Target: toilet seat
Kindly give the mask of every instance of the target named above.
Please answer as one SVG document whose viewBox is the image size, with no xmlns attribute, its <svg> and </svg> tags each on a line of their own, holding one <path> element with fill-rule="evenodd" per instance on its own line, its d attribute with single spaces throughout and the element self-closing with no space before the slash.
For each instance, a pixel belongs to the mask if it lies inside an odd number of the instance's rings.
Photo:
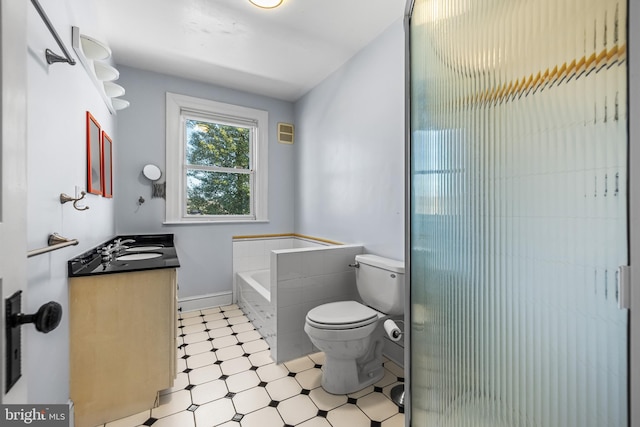
<svg viewBox="0 0 640 427">
<path fill-rule="evenodd" d="M 337 330 L 352 329 L 366 326 L 378 321 L 380 313 L 369 307 L 355 301 L 341 301 L 321 305 L 309 311 L 306 317 L 306 323 L 318 329 Z"/>
</svg>

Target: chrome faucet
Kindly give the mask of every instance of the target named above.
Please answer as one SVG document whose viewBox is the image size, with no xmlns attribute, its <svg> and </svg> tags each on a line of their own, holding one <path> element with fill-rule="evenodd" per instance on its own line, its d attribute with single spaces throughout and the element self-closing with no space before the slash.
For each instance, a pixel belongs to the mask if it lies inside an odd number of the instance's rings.
<svg viewBox="0 0 640 427">
<path fill-rule="evenodd" d="M 133 243 L 136 241 L 132 239 L 127 239 L 123 241 L 122 239 L 116 239 L 113 244 L 110 244 L 102 248 L 101 253 L 103 257 L 108 257 L 113 254 L 128 248 L 128 246 L 123 245 L 126 243 Z"/>
</svg>

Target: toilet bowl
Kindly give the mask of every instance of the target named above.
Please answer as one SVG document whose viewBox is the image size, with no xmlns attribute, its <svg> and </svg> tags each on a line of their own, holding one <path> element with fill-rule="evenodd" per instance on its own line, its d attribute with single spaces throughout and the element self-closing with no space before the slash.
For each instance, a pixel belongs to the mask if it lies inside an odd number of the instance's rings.
<svg viewBox="0 0 640 427">
<path fill-rule="evenodd" d="M 334 394 L 346 394 L 355 392 L 379 381 L 384 375 L 382 356 L 384 331 L 383 323 L 389 316 L 402 314 L 404 309 L 404 266 L 403 262 L 370 255 L 356 255 L 356 285 L 363 302 L 343 301 L 324 304 L 310 310 L 306 316 L 304 329 L 313 344 L 325 354 L 325 362 L 322 369 L 322 387 L 328 392 Z"/>
<path fill-rule="evenodd" d="M 327 392 L 334 394 L 348 394 L 362 389 L 380 380 L 384 374 L 382 363 L 382 351 L 384 330 L 381 324 L 387 316 L 355 301 L 344 301 L 325 304 L 311 310 L 307 315 L 304 329 L 314 345 L 325 353 L 325 362 L 323 367 L 322 386 Z"/>
</svg>

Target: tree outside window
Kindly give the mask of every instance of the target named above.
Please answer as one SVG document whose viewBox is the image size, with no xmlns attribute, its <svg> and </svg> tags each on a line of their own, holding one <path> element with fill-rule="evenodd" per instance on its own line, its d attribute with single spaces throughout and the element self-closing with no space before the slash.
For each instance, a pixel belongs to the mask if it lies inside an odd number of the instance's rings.
<svg viewBox="0 0 640 427">
<path fill-rule="evenodd" d="M 187 119 L 185 123 L 186 141 L 186 176 L 187 196 L 186 205 L 187 215 L 251 215 L 251 184 L 252 180 L 251 161 L 251 128 L 199 120 Z"/>
</svg>

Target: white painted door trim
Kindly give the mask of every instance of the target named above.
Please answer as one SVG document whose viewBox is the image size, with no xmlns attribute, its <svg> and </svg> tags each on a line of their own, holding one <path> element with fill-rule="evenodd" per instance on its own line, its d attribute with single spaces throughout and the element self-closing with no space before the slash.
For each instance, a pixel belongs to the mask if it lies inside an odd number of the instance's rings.
<svg viewBox="0 0 640 427">
<path fill-rule="evenodd" d="M 629 319 L 630 348 L 629 353 L 629 376 L 630 386 L 629 407 L 630 417 L 629 426 L 634 427 L 640 427 L 640 144 L 640 23 L 640 1 L 629 1 L 628 6 L 628 78 L 629 85 L 628 90 L 629 154 L 629 235 L 630 254 L 629 259 L 631 267 L 631 309 Z"/>
<path fill-rule="evenodd" d="M 26 372 L 23 365 L 22 377 L 9 392 L 5 394 L 5 319 L 4 300 L 18 290 L 26 290 L 26 258 L 27 246 L 26 223 L 26 202 L 27 180 L 26 176 L 27 111 L 26 106 L 27 44 L 26 37 L 28 1 L 0 0 L 0 89 L 2 102 L 0 108 L 0 280 L 0 294 L 2 298 L 0 306 L 0 331 L 2 335 L 0 342 L 0 403 L 27 403 L 27 389 Z M 22 350 L 25 355 L 24 343 Z"/>
</svg>

